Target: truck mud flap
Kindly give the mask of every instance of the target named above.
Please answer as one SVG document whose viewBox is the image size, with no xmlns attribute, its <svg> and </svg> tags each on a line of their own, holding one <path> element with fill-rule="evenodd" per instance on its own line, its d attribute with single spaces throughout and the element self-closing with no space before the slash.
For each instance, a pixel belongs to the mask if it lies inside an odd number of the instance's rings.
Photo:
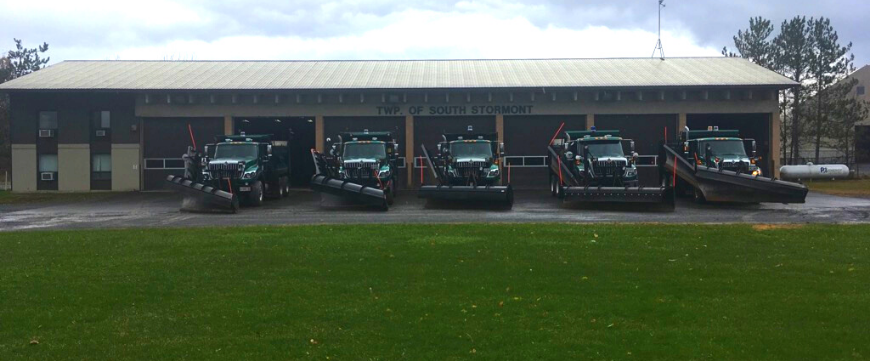
<svg viewBox="0 0 870 361">
<path fill-rule="evenodd" d="M 354 201 L 363 204 L 380 208 L 386 210 L 388 207 L 386 196 L 383 190 L 377 188 L 365 186 L 359 184 L 328 177 L 320 174 L 315 174 L 310 181 L 310 186 L 315 191 L 333 195 Z"/>
<path fill-rule="evenodd" d="M 659 160 L 666 172 L 670 173 L 674 171 L 675 158 L 677 176 L 696 188 L 700 189 L 706 201 L 715 202 L 748 203 L 804 203 L 809 189 L 802 184 L 725 170 L 719 170 L 700 165 L 696 166 L 682 158 L 669 146 L 663 145 L 663 154 L 667 159 L 663 162 Z"/>
<path fill-rule="evenodd" d="M 440 186 L 423 186 L 419 188 L 418 195 L 419 198 L 453 201 L 469 201 L 494 202 L 507 205 L 512 206 L 514 197 L 512 186 Z"/>
<path fill-rule="evenodd" d="M 194 182 L 179 176 L 169 175 L 166 180 L 171 189 L 180 193 L 183 195 L 182 206 L 180 210 L 190 212 L 219 213 L 236 213 L 239 208 L 239 200 L 237 196 L 231 193 L 209 186 Z"/>
<path fill-rule="evenodd" d="M 563 188 L 564 197 L 566 201 L 595 202 L 634 203 L 659 203 L 674 206 L 674 193 L 672 188 L 667 187 L 592 187 L 570 186 Z"/>
</svg>

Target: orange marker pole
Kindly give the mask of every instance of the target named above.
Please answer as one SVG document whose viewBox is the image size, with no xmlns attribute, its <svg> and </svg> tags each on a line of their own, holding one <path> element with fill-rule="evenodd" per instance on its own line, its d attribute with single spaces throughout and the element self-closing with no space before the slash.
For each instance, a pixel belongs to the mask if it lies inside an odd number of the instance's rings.
<svg viewBox="0 0 870 361">
<path fill-rule="evenodd" d="M 192 142 L 193 148 L 195 151 L 197 148 L 195 140 L 190 123 L 188 123 L 188 128 L 190 137 Z"/>
</svg>

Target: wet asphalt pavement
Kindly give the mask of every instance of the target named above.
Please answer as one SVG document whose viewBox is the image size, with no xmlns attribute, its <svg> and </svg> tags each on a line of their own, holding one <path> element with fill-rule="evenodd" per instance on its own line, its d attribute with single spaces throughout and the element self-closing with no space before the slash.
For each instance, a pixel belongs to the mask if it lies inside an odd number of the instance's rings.
<svg viewBox="0 0 870 361">
<path fill-rule="evenodd" d="M 118 194 L 97 200 L 72 203 L 19 205 L 0 205 L 0 230 L 121 228 L 142 227 L 191 227 L 260 225 L 375 223 L 449 223 L 488 222 L 492 223 L 535 222 L 587 223 L 594 222 L 697 223 L 870 223 L 870 199 L 839 197 L 810 192 L 805 204 L 756 204 L 752 205 L 696 204 L 688 199 L 678 199 L 674 212 L 647 205 L 621 205 L 611 206 L 564 203 L 551 197 L 546 192 L 530 191 L 518 191 L 513 209 L 474 208 L 470 209 L 457 206 L 433 206 L 416 197 L 416 193 L 411 191 L 400 193 L 393 207 L 385 212 L 358 206 L 348 205 L 334 198 L 321 199 L 320 195 L 307 190 L 295 190 L 289 198 L 265 202 L 264 206 L 256 208 L 243 207 L 238 214 L 193 214 L 179 211 L 181 197 L 173 193 L 136 193 Z"/>
</svg>

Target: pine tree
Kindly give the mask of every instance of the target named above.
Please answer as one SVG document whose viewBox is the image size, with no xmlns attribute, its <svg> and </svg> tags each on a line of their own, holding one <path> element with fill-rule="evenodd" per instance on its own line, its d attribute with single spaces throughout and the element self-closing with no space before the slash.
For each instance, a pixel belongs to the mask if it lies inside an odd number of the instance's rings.
<svg viewBox="0 0 870 361">
<path fill-rule="evenodd" d="M 843 79 L 855 70 L 853 63 L 854 55 L 850 54 L 852 42 L 840 47 L 838 35 L 831 25 L 829 19 L 823 17 L 816 20 L 810 20 L 809 27 L 811 29 L 812 47 L 809 71 L 815 83 L 812 86 L 814 94 L 813 105 L 815 113 L 810 119 L 813 126 L 810 131 L 815 152 L 814 162 L 819 163 L 820 149 L 825 131 L 824 127 L 828 124 L 828 114 L 833 111 L 835 106 L 844 106 L 840 101 L 853 88 L 847 84 L 832 88 L 833 84 Z"/>
<path fill-rule="evenodd" d="M 24 48 L 20 39 L 13 39 L 15 43 L 15 49 L 8 52 L 6 56 L 0 57 L 0 83 L 8 81 L 44 68 L 50 60 L 48 57 L 44 58 L 40 55 L 48 51 L 48 44 L 44 43 L 34 48 Z M 10 125 L 9 110 L 9 102 L 7 94 L 0 94 L 0 168 L 7 170 L 11 163 L 10 158 L 9 125 Z"/>
<path fill-rule="evenodd" d="M 808 79 L 811 57 L 810 52 L 814 46 L 810 32 L 809 21 L 804 16 L 799 16 L 781 23 L 780 32 L 773 40 L 773 61 L 777 70 L 783 74 L 801 85 L 793 89 L 793 98 L 791 120 L 791 139 L 789 164 L 794 164 L 799 156 L 800 148 L 802 112 L 802 101 L 804 97 L 804 84 Z"/>
<path fill-rule="evenodd" d="M 770 21 L 761 17 L 750 18 L 750 25 L 748 29 L 743 30 L 739 30 L 737 35 L 733 37 L 734 44 L 738 54 L 728 52 L 727 48 L 723 48 L 723 55 L 730 56 L 738 56 L 749 60 L 761 66 L 775 71 L 774 54 L 770 38 L 774 28 Z"/>
</svg>

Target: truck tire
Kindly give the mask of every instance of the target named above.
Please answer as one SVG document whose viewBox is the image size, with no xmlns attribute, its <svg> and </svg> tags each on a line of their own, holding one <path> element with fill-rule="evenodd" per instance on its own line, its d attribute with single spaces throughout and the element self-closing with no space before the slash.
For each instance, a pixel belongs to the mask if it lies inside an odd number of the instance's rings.
<svg viewBox="0 0 870 361">
<path fill-rule="evenodd" d="M 285 176 L 286 177 L 282 177 L 283 182 L 282 186 L 283 192 L 283 197 L 288 197 L 290 192 L 290 185 L 289 178 Z"/>
<path fill-rule="evenodd" d="M 549 180 L 550 186 L 551 196 L 555 197 L 557 194 L 557 186 L 556 179 L 551 172 L 549 175 Z"/>
<path fill-rule="evenodd" d="M 253 206 L 261 206 L 263 203 L 265 190 L 264 189 L 264 183 L 260 181 L 256 181 L 252 186 L 249 195 L 249 204 Z"/>
<path fill-rule="evenodd" d="M 278 178 L 278 182 L 277 189 L 278 187 L 277 196 L 278 199 L 286 197 L 285 188 L 284 184 L 283 177 Z"/>
<path fill-rule="evenodd" d="M 393 205 L 395 196 L 394 186 L 391 182 L 391 185 L 384 191 L 386 199 L 388 205 Z"/>
</svg>

